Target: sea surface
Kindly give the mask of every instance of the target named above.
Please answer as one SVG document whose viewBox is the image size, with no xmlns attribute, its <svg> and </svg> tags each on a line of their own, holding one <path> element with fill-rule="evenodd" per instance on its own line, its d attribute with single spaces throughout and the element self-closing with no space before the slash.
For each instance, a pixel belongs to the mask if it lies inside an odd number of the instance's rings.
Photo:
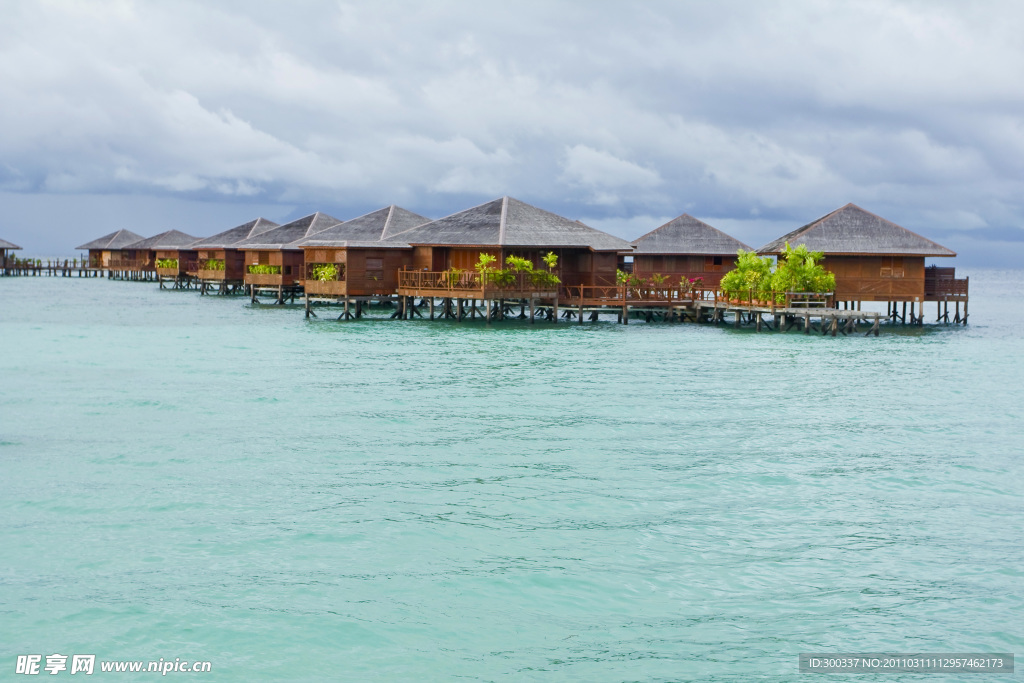
<svg viewBox="0 0 1024 683">
<path fill-rule="evenodd" d="M 210 681 L 793 681 L 800 652 L 1024 652 L 1024 271 L 971 271 L 970 325 L 884 328 L 880 337 L 781 334 L 690 324 L 548 324 L 367 320 L 337 323 L 326 311 L 307 322 L 301 308 L 159 289 L 155 284 L 72 278 L 0 278 L 0 680 L 12 678 L 20 654 L 96 654 L 96 679 L 153 679 L 155 674 L 101 674 L 100 660 L 210 661 L 209 674 L 169 673 L 167 678 Z M 963 681 L 964 675 L 827 675 L 835 681 Z"/>
</svg>

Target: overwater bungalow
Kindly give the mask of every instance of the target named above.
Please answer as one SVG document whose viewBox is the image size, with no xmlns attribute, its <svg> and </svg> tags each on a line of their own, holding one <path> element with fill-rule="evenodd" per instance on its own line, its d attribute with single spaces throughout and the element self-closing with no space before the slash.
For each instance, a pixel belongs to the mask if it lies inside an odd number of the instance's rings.
<svg viewBox="0 0 1024 683">
<path fill-rule="evenodd" d="M 127 266 L 135 264 L 135 251 L 125 254 L 125 248 L 144 239 L 143 237 L 129 230 L 122 229 L 91 241 L 76 248 L 88 252 L 88 268 L 95 271 L 107 271 L 111 277 L 116 272 L 124 272 L 128 270 Z"/>
<path fill-rule="evenodd" d="M 845 307 L 859 309 L 861 302 L 888 302 L 888 316 L 903 322 L 923 322 L 923 301 L 937 301 L 939 319 L 949 321 L 948 302 L 956 302 L 955 322 L 966 322 L 968 279 L 956 279 L 954 267 L 925 266 L 925 259 L 935 257 L 956 257 L 956 252 L 850 203 L 759 248 L 758 253 L 764 255 L 779 255 L 787 243 L 794 248 L 804 243 L 809 250 L 825 252 L 824 267 L 836 276 L 834 300 Z M 908 302 L 910 306 L 910 320 L 905 319 Z M 897 303 L 902 303 L 903 314 L 896 311 Z M 960 314 L 961 301 L 964 305 L 963 318 Z"/>
<path fill-rule="evenodd" d="M 666 284 L 675 285 L 699 279 L 704 287 L 716 288 L 724 273 L 731 269 L 739 248 L 750 252 L 752 248 L 706 223 L 685 213 L 633 241 L 633 274 L 648 281 L 655 275 L 667 277 Z"/>
<path fill-rule="evenodd" d="M 463 300 L 470 301 L 470 317 L 475 316 L 475 300 L 488 302 L 486 312 L 489 317 L 491 301 L 528 300 L 532 309 L 538 300 L 553 301 L 557 317 L 557 300 L 568 287 L 615 286 L 618 256 L 633 251 L 628 242 L 575 221 L 538 208 L 509 197 L 503 197 L 394 235 L 396 239 L 412 245 L 412 267 L 399 274 L 399 297 L 441 298 L 458 301 L 459 311 L 455 316 L 461 319 Z M 526 259 L 535 271 L 548 271 L 544 258 L 549 252 L 557 256 L 556 272 L 562 288 L 547 279 L 528 272 L 515 273 L 504 282 L 481 276 L 476 267 L 483 253 L 494 257 L 494 268 L 507 268 L 508 256 Z M 503 307 L 499 305 L 495 313 L 503 316 Z"/>
<path fill-rule="evenodd" d="M 304 275 L 304 255 L 299 243 L 326 229 L 344 222 L 321 212 L 317 212 L 241 241 L 234 246 L 244 252 L 246 269 L 243 280 L 250 291 L 251 301 L 256 303 L 261 292 L 270 292 L 276 297 L 277 303 L 283 303 L 286 295 L 292 298 L 299 292 Z"/>
<path fill-rule="evenodd" d="M 137 268 L 133 269 L 140 273 L 154 273 L 162 289 L 167 281 L 175 288 L 189 287 L 196 274 L 197 258 L 196 251 L 189 246 L 199 238 L 176 230 L 170 230 L 128 245 L 125 250 L 133 250 L 136 255 Z"/>
<path fill-rule="evenodd" d="M 307 300 L 345 301 L 347 314 L 350 300 L 394 295 L 397 291 L 399 270 L 412 264 L 413 247 L 406 242 L 395 239 L 394 235 L 429 222 L 428 218 L 396 206 L 392 205 L 326 229 L 298 243 L 304 253 L 303 287 Z"/>
<path fill-rule="evenodd" d="M 201 294 L 205 294 L 209 289 L 224 294 L 235 291 L 243 286 L 245 270 L 245 253 L 235 246 L 241 242 L 262 234 L 280 226 L 276 223 L 261 217 L 212 236 L 198 240 L 189 247 L 197 253 L 197 276 Z"/>
<path fill-rule="evenodd" d="M 6 240 L 0 239 L 0 274 L 7 275 L 8 267 L 8 253 L 16 250 L 20 250 L 21 247 Z"/>
</svg>

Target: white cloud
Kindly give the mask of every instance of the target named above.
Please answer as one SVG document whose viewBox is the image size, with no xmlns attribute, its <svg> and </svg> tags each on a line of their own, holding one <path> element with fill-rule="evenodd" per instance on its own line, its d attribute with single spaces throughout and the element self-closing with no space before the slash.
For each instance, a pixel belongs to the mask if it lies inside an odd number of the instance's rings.
<svg viewBox="0 0 1024 683">
<path fill-rule="evenodd" d="M 349 3 L 322 0 L 283 6 L 268 1 L 139 3 L 128 0 L 47 0 L 5 7 L 5 38 L 0 44 L 0 188 L 15 192 L 136 194 L 222 201 L 367 206 L 400 201 L 415 210 L 430 204 L 442 213 L 465 208 L 455 203 L 507 194 L 572 215 L 613 222 L 690 213 L 765 225 L 797 225 L 851 200 L 926 234 L 929 225 L 1006 228 L 1024 223 L 1024 49 L 1024 6 L 1010 0 L 980 4 L 879 0 L 839 4 L 822 0 L 701 3 L 523 3 L 407 2 Z"/>
</svg>

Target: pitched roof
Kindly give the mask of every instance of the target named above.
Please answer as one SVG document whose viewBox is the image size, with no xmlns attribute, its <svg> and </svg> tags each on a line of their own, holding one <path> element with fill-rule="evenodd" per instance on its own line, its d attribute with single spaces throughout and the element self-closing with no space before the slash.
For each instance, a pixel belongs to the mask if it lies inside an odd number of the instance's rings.
<svg viewBox="0 0 1024 683">
<path fill-rule="evenodd" d="M 428 223 L 430 219 L 396 206 L 392 205 L 326 229 L 300 242 L 300 246 L 374 246 L 409 247 L 408 243 L 394 239 L 393 235 L 423 224 Z"/>
<path fill-rule="evenodd" d="M 735 255 L 739 248 L 748 251 L 752 248 L 704 222 L 685 213 L 632 242 L 636 254 L 684 254 L 707 255 Z"/>
<path fill-rule="evenodd" d="M 553 248 L 570 247 L 581 247 L 599 251 L 632 251 L 631 245 L 626 241 L 567 218 L 551 213 L 509 197 L 503 197 L 417 227 L 394 236 L 402 241 L 412 244 L 423 244 L 447 246 L 513 246 Z"/>
<path fill-rule="evenodd" d="M 261 249 L 276 250 L 285 248 L 298 249 L 297 243 L 328 228 L 343 222 L 322 212 L 317 212 L 272 229 L 234 244 L 233 247 L 243 249 Z"/>
<path fill-rule="evenodd" d="M 223 248 L 232 246 L 241 241 L 261 234 L 279 226 L 279 224 L 261 217 L 209 237 L 200 239 L 191 245 L 192 249 L 203 248 Z"/>
<path fill-rule="evenodd" d="M 142 236 L 131 231 L 122 229 L 118 231 L 108 234 L 75 248 L 79 250 L 116 250 L 144 239 Z"/>
<path fill-rule="evenodd" d="M 776 254 L 781 252 L 787 242 L 794 247 L 804 243 L 811 251 L 821 251 L 827 254 L 876 254 L 916 256 L 956 256 L 955 252 L 889 221 L 850 203 L 760 248 L 758 254 Z"/>
<path fill-rule="evenodd" d="M 149 238 L 134 242 L 125 246 L 124 249 L 137 250 L 183 249 L 186 249 L 199 238 L 197 238 L 177 230 L 169 230 Z"/>
<path fill-rule="evenodd" d="M 23 248 L 10 242 L 2 239 L 0 239 L 0 249 L 7 250 L 19 250 Z"/>
</svg>

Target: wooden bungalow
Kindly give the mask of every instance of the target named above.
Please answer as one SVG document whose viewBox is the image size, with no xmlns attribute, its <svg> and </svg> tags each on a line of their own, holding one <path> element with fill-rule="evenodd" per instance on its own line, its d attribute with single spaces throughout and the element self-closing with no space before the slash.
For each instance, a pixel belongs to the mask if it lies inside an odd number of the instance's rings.
<svg viewBox="0 0 1024 683">
<path fill-rule="evenodd" d="M 794 248 L 804 243 L 809 250 L 825 252 L 824 267 L 835 274 L 836 282 L 834 300 L 847 307 L 858 307 L 865 301 L 889 302 L 889 315 L 907 322 L 905 315 L 908 302 L 911 307 L 911 322 L 921 322 L 924 301 L 944 302 L 948 321 L 948 302 L 956 302 L 957 322 L 961 322 L 959 315 L 959 302 L 964 302 L 964 323 L 968 296 L 968 279 L 955 279 L 955 268 L 926 267 L 924 259 L 934 257 L 956 257 L 956 252 L 850 203 L 760 248 L 757 253 L 764 255 L 779 255 L 787 243 Z M 903 302 L 903 316 L 896 313 L 896 302 Z M 921 307 L 921 317 L 915 314 L 915 303 Z M 944 317 L 940 303 L 939 319 Z"/>
<path fill-rule="evenodd" d="M 134 264 L 135 258 L 134 251 L 125 254 L 125 248 L 144 239 L 143 237 L 129 230 L 122 229 L 89 242 L 76 248 L 88 252 L 88 268 L 97 271 L 107 271 L 111 273 L 122 271 L 126 271 L 129 264 Z"/>
<path fill-rule="evenodd" d="M 6 240 L 0 239 L 0 275 L 7 275 L 9 269 L 8 258 L 9 252 L 22 249 L 21 247 Z M 13 256 L 11 256 L 12 262 L 10 265 L 13 266 Z"/>
<path fill-rule="evenodd" d="M 465 299 L 476 301 L 529 300 L 532 307 L 536 300 L 556 300 L 565 287 L 615 286 L 619 254 L 632 252 L 632 247 L 624 240 L 509 197 L 503 197 L 395 235 L 396 239 L 412 245 L 412 267 L 399 275 L 399 295 L 407 297 L 446 298 L 461 301 Z M 538 287 L 528 273 L 519 273 L 513 282 L 498 285 L 480 277 L 475 268 L 482 253 L 495 256 L 495 268 L 506 268 L 506 258 L 513 256 L 529 260 L 535 270 L 547 270 L 543 258 L 549 251 L 558 256 L 557 271 L 562 286 L 546 285 Z"/>
<path fill-rule="evenodd" d="M 251 301 L 256 302 L 261 292 L 269 292 L 275 295 L 278 303 L 283 303 L 285 295 L 293 297 L 301 288 L 301 283 L 304 277 L 304 255 L 299 243 L 326 229 L 343 222 L 322 212 L 317 212 L 241 241 L 234 246 L 243 251 L 246 270 L 243 277 L 245 285 L 249 287 Z"/>
<path fill-rule="evenodd" d="M 205 294 L 211 288 L 222 294 L 226 294 L 243 286 L 246 269 L 244 252 L 236 247 L 238 243 L 257 236 L 280 226 L 276 223 L 261 217 L 212 236 L 198 240 L 189 247 L 197 253 L 197 277 L 201 293 Z"/>
<path fill-rule="evenodd" d="M 632 242 L 634 248 L 632 271 L 634 275 L 648 280 L 656 274 L 668 277 L 667 284 L 676 286 L 682 281 L 700 280 L 705 287 L 716 288 L 723 275 L 731 269 L 739 249 L 750 251 L 752 248 L 706 223 L 685 213 Z"/>
<path fill-rule="evenodd" d="M 299 243 L 305 253 L 305 264 L 302 283 L 307 299 L 345 300 L 347 306 L 349 300 L 393 295 L 397 292 L 399 270 L 412 264 L 412 245 L 394 238 L 396 234 L 429 222 L 428 218 L 396 206 L 392 205 L 326 229 Z"/>
<path fill-rule="evenodd" d="M 131 244 L 125 248 L 135 252 L 139 272 L 153 272 L 162 289 L 168 281 L 175 288 L 189 287 L 196 274 L 197 262 L 197 252 L 189 246 L 199 238 L 176 230 L 170 230 Z"/>
</svg>

